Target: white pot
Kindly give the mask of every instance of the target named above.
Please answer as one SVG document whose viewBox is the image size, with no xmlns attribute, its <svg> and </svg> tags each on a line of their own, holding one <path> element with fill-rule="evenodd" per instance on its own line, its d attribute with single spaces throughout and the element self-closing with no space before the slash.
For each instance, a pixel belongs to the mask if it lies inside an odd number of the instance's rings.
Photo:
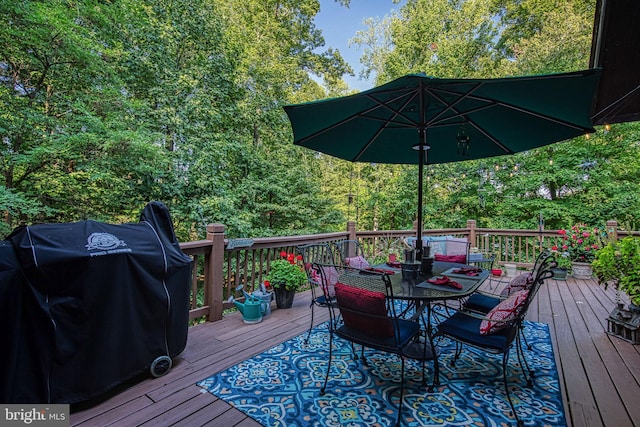
<svg viewBox="0 0 640 427">
<path fill-rule="evenodd" d="M 591 263 L 579 262 L 572 262 L 572 274 L 575 279 L 580 279 L 584 280 L 592 278 L 592 268 Z"/>
<path fill-rule="evenodd" d="M 517 276 L 517 265 L 515 264 L 504 264 L 504 266 L 506 273 L 506 277 L 512 278 Z"/>
</svg>

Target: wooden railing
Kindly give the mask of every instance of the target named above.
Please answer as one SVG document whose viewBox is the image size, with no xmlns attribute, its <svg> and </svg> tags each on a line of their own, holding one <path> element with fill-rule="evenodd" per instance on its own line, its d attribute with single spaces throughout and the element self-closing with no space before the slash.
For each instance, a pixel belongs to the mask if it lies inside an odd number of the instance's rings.
<svg viewBox="0 0 640 427">
<path fill-rule="evenodd" d="M 279 258 L 281 251 L 294 252 L 297 245 L 321 242 L 332 242 L 347 239 L 358 239 L 367 254 L 375 259 L 386 259 L 389 253 L 402 253 L 403 238 L 416 235 L 416 229 L 408 230 L 357 231 L 355 222 L 349 221 L 345 232 L 265 238 L 243 239 L 239 241 L 224 238 L 225 227 L 221 224 L 207 225 L 207 236 L 204 240 L 181 243 L 182 250 L 194 260 L 192 272 L 190 310 L 190 320 L 201 319 L 212 321 L 221 320 L 224 310 L 234 307 L 228 298 L 240 296 L 237 289 L 241 284 L 249 293 L 257 288 L 268 272 L 271 261 Z M 451 235 L 457 237 L 468 237 L 473 251 L 496 254 L 496 265 L 512 263 L 522 267 L 530 266 L 543 248 L 550 248 L 554 245 L 560 245 L 561 236 L 555 231 L 477 228 L 475 220 L 468 220 L 465 228 L 453 229 L 423 230 L 425 236 Z M 607 233 L 614 238 L 636 235 L 640 236 L 640 232 L 627 232 L 619 230 L 616 221 L 607 221 Z"/>
</svg>

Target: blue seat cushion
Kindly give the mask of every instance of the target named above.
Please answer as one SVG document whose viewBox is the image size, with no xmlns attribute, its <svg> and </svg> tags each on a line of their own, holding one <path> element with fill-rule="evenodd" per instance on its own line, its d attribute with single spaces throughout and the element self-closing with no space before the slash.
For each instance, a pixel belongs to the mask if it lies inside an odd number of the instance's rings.
<svg viewBox="0 0 640 427">
<path fill-rule="evenodd" d="M 468 310 L 477 312 L 482 313 L 488 313 L 502 301 L 500 298 L 478 293 L 475 293 L 469 297 L 465 303 L 465 308 Z"/>
<path fill-rule="evenodd" d="M 477 347 L 490 349 L 495 351 L 504 352 L 508 348 L 515 337 L 518 328 L 514 326 L 502 329 L 490 335 L 482 335 L 480 332 L 480 325 L 482 320 L 468 316 L 458 312 L 436 326 L 438 331 L 448 336 L 457 340 Z"/>
</svg>

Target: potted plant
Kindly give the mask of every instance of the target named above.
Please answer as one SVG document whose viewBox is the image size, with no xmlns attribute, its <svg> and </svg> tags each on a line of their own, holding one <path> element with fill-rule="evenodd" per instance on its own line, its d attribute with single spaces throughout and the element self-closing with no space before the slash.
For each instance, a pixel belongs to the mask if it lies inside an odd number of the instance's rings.
<svg viewBox="0 0 640 427">
<path fill-rule="evenodd" d="M 276 299 L 276 304 L 278 308 L 291 308 L 294 296 L 296 291 L 307 282 L 307 277 L 302 260 L 302 255 L 297 255 L 283 251 L 280 254 L 281 258 L 273 261 L 270 265 L 269 271 L 266 277 L 265 285 L 273 288 Z"/>
<path fill-rule="evenodd" d="M 606 287 L 610 285 L 614 286 L 617 292 L 621 291 L 628 295 L 631 304 L 630 311 L 635 311 L 640 312 L 640 238 L 636 238 L 629 236 L 617 241 L 613 241 L 609 243 L 601 249 L 597 251 L 593 265 L 593 270 L 598 282 Z M 616 292 L 616 301 L 619 308 L 623 308 Z"/>
<path fill-rule="evenodd" d="M 595 257 L 596 251 L 602 247 L 603 235 L 603 231 L 596 227 L 589 227 L 583 223 L 579 223 L 566 230 L 559 230 L 558 232 L 562 237 L 561 245 L 558 249 L 568 253 L 568 257 L 571 262 L 572 275 L 577 279 L 590 279 L 592 276 L 592 269 L 591 264 Z"/>
<path fill-rule="evenodd" d="M 551 252 L 555 255 L 557 266 L 551 269 L 552 270 L 554 279 L 564 281 L 566 280 L 566 277 L 571 264 L 569 257 L 569 253 L 567 250 L 561 251 L 557 245 L 553 245 L 551 248 Z"/>
</svg>

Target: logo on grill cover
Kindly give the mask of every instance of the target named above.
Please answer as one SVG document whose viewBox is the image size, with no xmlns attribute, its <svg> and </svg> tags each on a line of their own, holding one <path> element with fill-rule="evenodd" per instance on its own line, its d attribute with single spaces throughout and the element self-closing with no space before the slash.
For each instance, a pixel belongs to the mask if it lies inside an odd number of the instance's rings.
<svg viewBox="0 0 640 427">
<path fill-rule="evenodd" d="M 119 247 L 123 246 L 127 246 L 125 242 L 119 239 L 115 236 L 111 234 L 107 233 L 92 233 L 88 238 L 86 246 L 87 250 L 99 250 L 106 251 L 113 250 Z"/>
</svg>

